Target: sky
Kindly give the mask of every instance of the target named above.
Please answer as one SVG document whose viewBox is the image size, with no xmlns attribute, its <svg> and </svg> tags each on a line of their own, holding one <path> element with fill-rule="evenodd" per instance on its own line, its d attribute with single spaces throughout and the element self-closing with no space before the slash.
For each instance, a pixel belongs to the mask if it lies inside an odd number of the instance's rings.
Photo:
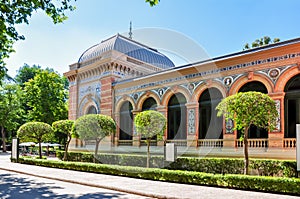
<svg viewBox="0 0 300 199">
<path fill-rule="evenodd" d="M 132 20 L 133 39 L 159 50 L 171 58 L 177 66 L 196 61 L 242 51 L 244 43 L 252 43 L 255 39 L 267 36 L 274 38 L 279 38 L 283 41 L 299 37 L 300 29 L 299 23 L 300 19 L 299 9 L 300 5 L 300 0 L 161 0 L 157 6 L 151 7 L 143 0 L 78 0 L 74 3 L 76 10 L 72 12 L 67 12 L 68 20 L 61 24 L 53 24 L 50 18 L 42 12 L 34 12 L 28 24 L 17 25 L 17 31 L 25 36 L 26 40 L 17 42 L 14 46 L 16 52 L 11 54 L 10 58 L 6 60 L 9 75 L 14 77 L 18 69 L 25 64 L 34 65 L 39 65 L 43 68 L 49 67 L 53 68 L 61 74 L 69 70 L 69 65 L 77 62 L 81 54 L 90 47 L 118 33 L 128 36 L 129 24 Z"/>
</svg>

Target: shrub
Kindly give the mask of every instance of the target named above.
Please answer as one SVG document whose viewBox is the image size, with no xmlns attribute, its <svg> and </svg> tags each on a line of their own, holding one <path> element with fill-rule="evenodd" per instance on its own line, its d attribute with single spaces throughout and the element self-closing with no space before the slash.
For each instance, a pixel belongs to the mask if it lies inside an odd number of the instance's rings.
<svg viewBox="0 0 300 199">
<path fill-rule="evenodd" d="M 145 179 L 164 181 L 180 183 L 203 185 L 226 187 L 240 189 L 262 191 L 278 193 L 285 193 L 297 195 L 300 195 L 300 179 L 292 178 L 271 177 L 259 176 L 254 176 L 231 174 L 224 175 L 220 174 L 212 174 L 199 172 L 175 170 L 170 170 L 154 168 L 147 168 L 135 167 L 112 165 L 88 163 L 76 162 L 66 162 L 35 159 L 31 159 L 19 158 L 20 163 L 51 167 L 81 171 L 105 174 L 131 177 Z"/>
<path fill-rule="evenodd" d="M 150 167 L 155 168 L 161 168 L 165 167 L 167 169 L 174 170 L 178 170 L 195 171 L 208 173 L 221 174 L 243 174 L 243 165 L 244 167 L 243 159 L 239 158 L 206 158 L 184 157 L 180 157 L 174 162 L 170 164 L 164 164 L 164 158 L 161 156 L 152 156 L 150 160 Z M 297 177 L 296 162 L 294 161 L 272 160 L 268 160 L 250 159 L 250 168 L 254 170 L 258 175 L 267 176 L 290 177 Z M 98 154 L 96 159 L 98 163 L 117 165 L 128 166 L 146 167 L 146 156 L 142 155 L 114 154 Z M 93 162 L 93 154 L 86 152 L 69 152 L 69 161 L 89 162 Z M 62 151 L 57 152 L 57 156 L 61 159 L 63 155 Z"/>
</svg>

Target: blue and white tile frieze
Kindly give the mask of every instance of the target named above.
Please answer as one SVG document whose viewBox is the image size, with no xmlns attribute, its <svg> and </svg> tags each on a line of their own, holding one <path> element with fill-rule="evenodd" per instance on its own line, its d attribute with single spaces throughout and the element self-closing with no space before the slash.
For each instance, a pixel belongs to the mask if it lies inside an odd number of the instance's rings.
<svg viewBox="0 0 300 199">
<path fill-rule="evenodd" d="M 90 94 L 95 97 L 100 98 L 101 90 L 101 84 L 98 82 L 93 82 L 93 83 L 85 85 L 80 85 L 79 88 L 79 95 L 78 99 L 80 103 L 82 99 L 86 96 Z"/>
<path fill-rule="evenodd" d="M 271 57 L 266 59 L 261 59 L 250 62 L 234 65 L 221 68 L 213 69 L 196 73 L 181 76 L 168 79 L 164 79 L 159 81 L 147 83 L 148 84 L 142 84 L 135 86 L 116 90 L 117 93 L 121 93 L 128 92 L 132 90 L 144 89 L 150 87 L 162 85 L 179 81 L 195 78 L 204 77 L 208 75 L 217 74 L 223 72 L 231 71 L 234 70 L 239 69 L 246 68 L 263 64 L 266 64 L 284 60 L 300 57 L 300 52 L 296 53 L 293 53 L 275 57 Z M 233 75 L 232 77 L 234 82 L 238 77 Z M 242 76 L 242 74 L 239 75 Z"/>
</svg>

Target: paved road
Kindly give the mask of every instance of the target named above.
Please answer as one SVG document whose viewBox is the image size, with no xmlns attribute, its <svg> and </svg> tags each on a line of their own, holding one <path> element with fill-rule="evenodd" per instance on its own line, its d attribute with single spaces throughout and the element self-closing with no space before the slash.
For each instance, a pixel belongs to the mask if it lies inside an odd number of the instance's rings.
<svg viewBox="0 0 300 199">
<path fill-rule="evenodd" d="M 0 198 L 3 199 L 61 199 L 71 199 L 75 198 L 80 199 L 142 199 L 146 197 L 120 192 L 110 190 L 87 186 L 64 182 L 55 180 L 51 180 L 43 178 L 37 177 L 0 170 Z"/>
<path fill-rule="evenodd" d="M 137 179 L 132 178 L 89 173 L 59 169 L 27 165 L 9 162 L 9 155 L 0 155 L 0 170 L 11 171 L 51 179 L 67 182 L 71 182 L 75 184 L 87 185 L 91 187 L 97 187 L 139 195 L 147 197 L 160 198 L 181 198 L 204 199 L 213 199 L 217 198 L 234 199 L 299 199 L 299 197 L 286 195 L 275 194 L 240 190 L 202 186 L 190 185 L 183 184 L 162 182 L 156 181 Z"/>
</svg>

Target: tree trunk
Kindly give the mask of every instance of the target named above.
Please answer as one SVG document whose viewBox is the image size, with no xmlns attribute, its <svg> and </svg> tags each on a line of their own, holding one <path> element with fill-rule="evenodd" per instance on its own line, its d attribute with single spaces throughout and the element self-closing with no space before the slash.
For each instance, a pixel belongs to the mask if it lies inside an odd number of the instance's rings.
<svg viewBox="0 0 300 199">
<path fill-rule="evenodd" d="M 93 162 L 96 163 L 96 159 L 98 152 L 99 144 L 101 140 L 102 139 L 96 139 L 95 153 L 94 156 Z"/>
<path fill-rule="evenodd" d="M 65 146 L 65 150 L 63 160 L 66 161 L 67 161 L 68 157 L 68 150 L 69 144 L 71 140 L 71 137 L 69 136 L 68 135 L 68 139 Z"/>
<path fill-rule="evenodd" d="M 146 140 L 147 144 L 147 168 L 151 167 L 150 166 L 150 146 L 151 138 Z"/>
<path fill-rule="evenodd" d="M 4 128 L 5 127 L 1 126 L 1 130 L 2 140 L 3 144 L 2 142 L 3 148 L 3 152 L 6 152 L 7 151 L 6 146 L 6 138 Z"/>
<path fill-rule="evenodd" d="M 39 141 L 39 158 L 42 159 L 42 152 L 41 141 Z"/>
<path fill-rule="evenodd" d="M 244 173 L 245 175 L 249 175 L 249 161 L 248 146 L 248 133 L 249 127 L 247 127 L 246 129 L 245 127 L 244 136 Z"/>
</svg>

